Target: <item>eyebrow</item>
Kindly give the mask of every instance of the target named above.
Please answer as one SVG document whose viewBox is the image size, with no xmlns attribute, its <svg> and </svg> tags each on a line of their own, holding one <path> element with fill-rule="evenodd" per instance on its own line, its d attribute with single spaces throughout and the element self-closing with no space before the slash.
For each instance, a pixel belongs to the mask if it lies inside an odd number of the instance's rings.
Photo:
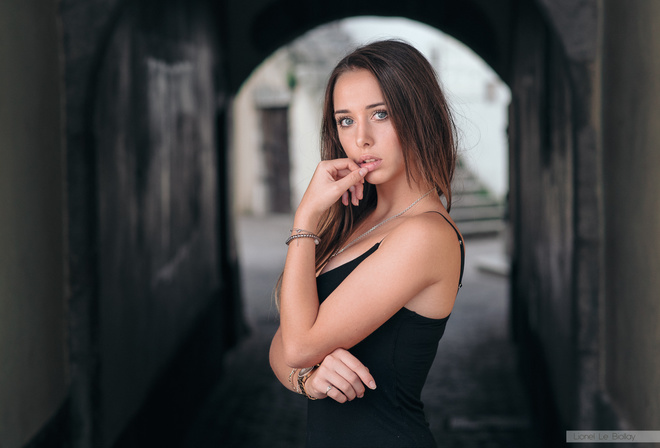
<svg viewBox="0 0 660 448">
<path fill-rule="evenodd" d="M 365 107 L 365 110 L 373 109 L 373 108 L 387 105 L 383 102 L 379 102 L 379 103 L 372 104 Z M 342 109 L 344 110 L 338 110 L 334 112 L 335 115 L 338 114 L 350 113 L 350 111 L 346 109 Z"/>
</svg>

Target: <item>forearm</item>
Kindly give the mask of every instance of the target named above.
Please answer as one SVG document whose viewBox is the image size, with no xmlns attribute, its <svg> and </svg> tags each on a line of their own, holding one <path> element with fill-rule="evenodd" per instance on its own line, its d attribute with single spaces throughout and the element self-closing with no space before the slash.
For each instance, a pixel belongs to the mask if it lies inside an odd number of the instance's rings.
<svg viewBox="0 0 660 448">
<path fill-rule="evenodd" d="M 306 367 L 300 364 L 314 364 L 318 359 L 310 359 L 310 355 L 317 358 L 326 353 L 314 353 L 310 344 L 311 340 L 311 332 L 319 310 L 319 301 L 316 286 L 316 278 L 315 255 L 316 246 L 313 238 L 299 238 L 290 242 L 287 253 L 280 293 L 280 321 L 284 360 L 292 366 Z M 314 233 L 318 219 L 305 218 L 297 214 L 294 223 L 295 228 L 310 229 Z"/>
<path fill-rule="evenodd" d="M 288 389 L 294 392 L 297 392 L 296 383 L 298 369 L 290 366 L 285 363 L 283 346 L 281 334 L 281 330 L 278 329 L 271 343 L 269 355 L 270 366 L 280 383 Z"/>
<path fill-rule="evenodd" d="M 300 369 L 291 367 L 284 361 L 283 346 L 280 328 L 272 339 L 269 356 L 271 368 L 281 384 L 291 391 L 317 399 L 329 397 L 341 403 L 364 395 L 365 385 L 371 389 L 376 389 L 375 380 L 366 367 L 348 351 L 339 348 L 324 358 L 322 365 L 314 371 L 304 385 L 304 392 L 298 388 L 298 376 Z"/>
<path fill-rule="evenodd" d="M 315 335 L 314 328 L 319 312 L 319 302 L 316 286 L 316 269 L 315 256 L 316 246 L 313 238 L 298 238 L 291 242 L 288 249 L 280 293 L 280 321 L 284 350 L 285 361 L 292 366 L 311 365 L 318 363 L 330 352 L 337 347 L 323 346 L 326 338 Z M 364 178 L 367 172 L 350 159 L 335 159 L 320 162 L 296 212 L 293 228 L 302 229 L 310 233 L 315 233 L 321 217 L 333 204 L 340 200 L 344 205 L 349 206 L 349 196 L 352 196 L 353 204 L 357 206 L 362 196 Z"/>
</svg>

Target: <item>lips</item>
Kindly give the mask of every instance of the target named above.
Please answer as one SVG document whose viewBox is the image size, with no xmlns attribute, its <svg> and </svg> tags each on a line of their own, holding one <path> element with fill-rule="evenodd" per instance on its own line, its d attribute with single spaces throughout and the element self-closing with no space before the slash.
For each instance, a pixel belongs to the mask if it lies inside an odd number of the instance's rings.
<svg viewBox="0 0 660 448">
<path fill-rule="evenodd" d="M 375 169 L 381 164 L 382 161 L 383 160 L 372 156 L 363 156 L 360 160 L 358 164 L 361 168 L 366 168 L 370 171 L 374 170 Z"/>
</svg>

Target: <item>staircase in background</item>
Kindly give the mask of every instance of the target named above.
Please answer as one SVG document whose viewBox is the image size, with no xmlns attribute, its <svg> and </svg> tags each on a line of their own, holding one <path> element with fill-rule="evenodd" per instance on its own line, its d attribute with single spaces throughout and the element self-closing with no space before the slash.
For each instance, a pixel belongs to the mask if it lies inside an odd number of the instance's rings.
<svg viewBox="0 0 660 448">
<path fill-rule="evenodd" d="M 452 186 L 452 206 L 450 214 L 464 236 L 489 236 L 498 234 L 505 229 L 505 203 L 493 197 L 474 174 L 460 161 L 457 165 Z"/>
</svg>

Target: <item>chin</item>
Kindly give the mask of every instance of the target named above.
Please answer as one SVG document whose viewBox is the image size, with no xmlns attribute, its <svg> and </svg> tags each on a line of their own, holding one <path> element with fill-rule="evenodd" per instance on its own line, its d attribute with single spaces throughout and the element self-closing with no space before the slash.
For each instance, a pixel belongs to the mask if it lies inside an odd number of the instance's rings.
<svg viewBox="0 0 660 448">
<path fill-rule="evenodd" d="M 379 173 L 374 172 L 370 172 L 365 175 L 365 181 L 373 185 L 377 185 L 383 183 L 383 182 L 380 176 L 378 175 Z"/>
<path fill-rule="evenodd" d="M 398 179 L 398 176 L 393 176 L 381 171 L 372 171 L 374 172 L 366 173 L 365 180 L 369 183 L 373 185 L 379 185 L 387 183 Z M 405 173 L 404 176 L 405 178 Z"/>
</svg>

